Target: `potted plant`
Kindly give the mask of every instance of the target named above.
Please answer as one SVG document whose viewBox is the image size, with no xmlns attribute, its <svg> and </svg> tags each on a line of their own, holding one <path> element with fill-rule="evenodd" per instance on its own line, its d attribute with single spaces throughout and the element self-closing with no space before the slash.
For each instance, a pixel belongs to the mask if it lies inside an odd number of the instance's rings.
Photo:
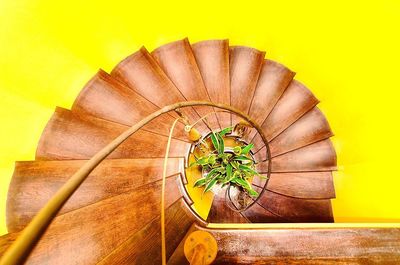
<svg viewBox="0 0 400 265">
<path fill-rule="evenodd" d="M 194 183 L 194 187 L 204 187 L 203 194 L 211 190 L 216 186 L 223 188 L 228 185 L 236 187 L 242 195 L 245 193 L 251 197 L 257 197 L 259 194 L 252 188 L 251 183 L 252 178 L 256 176 L 263 178 L 255 169 L 254 161 L 250 153 L 251 149 L 255 146 L 253 144 L 239 145 L 228 147 L 225 146 L 224 137 L 233 131 L 231 127 L 227 127 L 219 132 L 213 132 L 208 136 L 211 140 L 212 146 L 210 147 L 203 138 L 200 144 L 206 147 L 202 149 L 208 150 L 204 156 L 196 157 L 194 162 L 189 165 L 192 166 L 200 166 L 202 170 L 202 177 Z"/>
</svg>

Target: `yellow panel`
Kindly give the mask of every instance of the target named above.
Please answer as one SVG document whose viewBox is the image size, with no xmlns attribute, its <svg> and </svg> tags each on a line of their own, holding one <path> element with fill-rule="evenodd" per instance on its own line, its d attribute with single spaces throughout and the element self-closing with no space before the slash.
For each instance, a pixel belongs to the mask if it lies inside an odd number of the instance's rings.
<svg viewBox="0 0 400 265">
<path fill-rule="evenodd" d="M 334 141 L 338 154 L 340 171 L 335 175 L 337 199 L 333 201 L 334 213 L 337 221 L 383 221 L 392 222 L 400 220 L 398 157 L 399 143 L 399 93 L 398 72 L 400 59 L 399 22 L 400 2 L 395 0 L 367 1 L 338 0 L 333 2 L 313 1 L 254 1 L 229 2 L 205 0 L 200 2 L 150 1 L 98 1 L 2 0 L 0 4 L 0 116 L 1 123 L 0 151 L 0 234 L 6 233 L 5 222 L 5 201 L 14 161 L 34 158 L 35 147 L 41 132 L 56 105 L 69 107 L 84 84 L 100 67 L 108 71 L 120 60 L 144 44 L 150 49 L 166 42 L 188 36 L 191 41 L 215 38 L 229 38 L 232 44 L 243 44 L 267 51 L 267 57 L 282 62 L 298 73 L 296 78 L 309 86 L 321 101 L 320 107 L 327 116 L 336 135 Z"/>
</svg>

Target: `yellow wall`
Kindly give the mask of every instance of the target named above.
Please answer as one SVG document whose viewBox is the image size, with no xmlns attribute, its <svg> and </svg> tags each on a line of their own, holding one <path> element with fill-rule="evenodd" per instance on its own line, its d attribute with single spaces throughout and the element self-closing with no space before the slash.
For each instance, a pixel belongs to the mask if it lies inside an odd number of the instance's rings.
<svg viewBox="0 0 400 265">
<path fill-rule="evenodd" d="M 188 36 L 191 41 L 214 38 L 229 38 L 232 44 L 250 45 L 267 51 L 267 57 L 280 61 L 298 73 L 297 78 L 307 84 L 322 102 L 319 106 L 327 116 L 336 135 L 334 141 L 338 153 L 340 170 L 335 176 L 337 198 L 333 204 L 336 221 L 400 221 L 399 189 L 400 185 L 398 125 L 400 90 L 398 81 L 400 54 L 399 27 L 400 1 L 268 1 L 250 2 L 195 1 L 196 3 L 165 1 L 159 3 L 147 0 L 138 2 L 100 1 L 54 1 L 46 0 L 40 1 L 0 0 L 0 8 L 0 234 L 6 233 L 5 222 L 5 207 L 6 195 L 15 160 L 29 160 L 34 158 L 35 148 L 41 132 L 56 105 L 69 107 L 85 82 L 101 67 L 108 71 L 121 59 L 144 44 L 150 49 L 167 42 Z"/>
</svg>

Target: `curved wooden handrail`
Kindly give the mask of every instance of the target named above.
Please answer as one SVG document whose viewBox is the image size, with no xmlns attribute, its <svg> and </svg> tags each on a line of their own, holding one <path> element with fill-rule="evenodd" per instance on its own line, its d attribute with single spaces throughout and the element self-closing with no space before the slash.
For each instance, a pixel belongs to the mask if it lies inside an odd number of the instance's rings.
<svg viewBox="0 0 400 265">
<path fill-rule="evenodd" d="M 163 114 L 186 107 L 199 106 L 210 106 L 230 111 L 241 117 L 257 130 L 261 137 L 267 148 L 267 152 L 269 152 L 268 142 L 262 131 L 261 127 L 246 114 L 230 106 L 223 104 L 219 104 L 206 101 L 187 101 L 185 102 L 180 102 L 166 106 L 147 116 L 124 132 L 97 153 L 80 168 L 57 192 L 36 215 L 28 225 L 22 231 L 20 235 L 4 254 L 0 261 L 0 265 L 9 265 L 22 264 L 30 253 L 36 243 L 44 233 L 61 208 L 79 187 L 82 183 L 93 170 L 109 155 L 121 144 L 134 133 L 151 121 Z M 272 165 L 269 162 L 269 167 Z"/>
</svg>

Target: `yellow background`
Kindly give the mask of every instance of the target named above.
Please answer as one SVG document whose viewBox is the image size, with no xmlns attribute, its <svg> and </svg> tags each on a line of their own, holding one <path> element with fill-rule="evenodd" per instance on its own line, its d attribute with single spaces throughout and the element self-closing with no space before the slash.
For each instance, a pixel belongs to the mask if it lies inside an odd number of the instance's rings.
<svg viewBox="0 0 400 265">
<path fill-rule="evenodd" d="M 219 1 L 174 2 L 132 1 L 121 2 L 117 1 L 36 1 L 0 0 L 0 234 L 6 233 L 5 222 L 5 207 L 6 195 L 15 160 L 34 160 L 35 148 L 40 135 L 55 106 L 69 107 L 84 84 L 100 67 L 108 71 L 123 58 L 137 49 L 143 44 L 150 49 L 167 42 L 188 36 L 191 41 L 215 38 L 229 38 L 231 43 L 247 45 L 267 51 L 267 57 L 282 62 L 298 73 L 296 78 L 307 84 L 321 101 L 320 107 L 327 116 L 335 133 L 334 142 L 338 155 L 339 171 L 335 176 L 337 198 L 333 203 L 336 221 L 343 222 L 400 221 L 399 128 L 399 70 L 400 54 L 399 28 L 400 6 L 399 1 L 258 1 L 223 2 Z"/>
</svg>

